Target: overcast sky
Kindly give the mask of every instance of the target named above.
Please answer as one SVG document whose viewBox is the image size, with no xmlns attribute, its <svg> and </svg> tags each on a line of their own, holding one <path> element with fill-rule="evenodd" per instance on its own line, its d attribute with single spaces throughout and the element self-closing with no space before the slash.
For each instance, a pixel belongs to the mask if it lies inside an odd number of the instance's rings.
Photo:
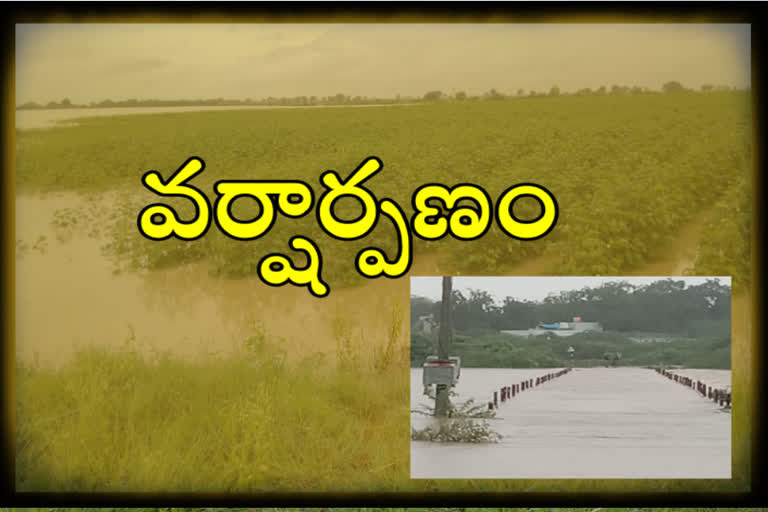
<svg viewBox="0 0 768 512">
<path fill-rule="evenodd" d="M 428 90 L 439 89 L 449 94 L 459 90 L 478 95 L 493 88 L 508 94 L 520 89 L 544 91 L 557 84 L 563 91 L 614 84 L 647 86 L 657 90 L 665 81 L 676 80 L 691 88 L 710 83 L 743 87 L 749 85 L 750 25 L 708 24 L 335 24 L 29 24 L 16 26 L 16 103 L 59 101 L 65 97 L 78 104 L 107 99 L 260 98 L 271 96 L 326 96 L 342 93 L 354 96 L 421 96 Z"/>
<path fill-rule="evenodd" d="M 496 299 L 497 303 L 501 303 L 508 296 L 520 300 L 526 299 L 539 301 L 545 299 L 551 293 L 556 295 L 565 290 L 577 290 L 586 287 L 597 287 L 604 283 L 612 281 L 625 281 L 635 285 L 644 285 L 660 280 L 668 279 L 668 277 L 549 277 L 466 277 L 453 277 L 453 289 L 458 290 L 467 295 L 470 289 L 485 290 Z M 442 292 L 442 277 L 412 277 L 410 281 L 411 285 L 411 296 L 418 296 L 425 297 L 435 300 L 441 300 Z M 701 284 L 714 277 L 672 277 L 672 279 L 685 281 L 687 286 Z M 716 277 L 721 283 L 730 286 L 731 282 L 730 277 Z"/>
</svg>

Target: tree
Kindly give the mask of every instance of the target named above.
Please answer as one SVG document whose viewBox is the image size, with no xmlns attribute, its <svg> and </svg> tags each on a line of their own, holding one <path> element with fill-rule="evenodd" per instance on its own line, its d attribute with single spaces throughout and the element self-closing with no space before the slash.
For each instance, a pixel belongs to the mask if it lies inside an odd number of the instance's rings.
<svg viewBox="0 0 768 512">
<path fill-rule="evenodd" d="M 662 89 L 663 92 L 668 93 L 683 92 L 685 89 L 683 85 L 679 82 L 675 81 L 670 81 L 663 84 Z"/>
<path fill-rule="evenodd" d="M 491 90 L 487 92 L 484 96 L 488 99 L 495 100 L 499 100 L 504 98 L 504 95 L 496 90 L 497 89 L 493 88 Z"/>
<path fill-rule="evenodd" d="M 549 92 L 549 96 L 558 96 L 560 95 L 560 91 L 559 87 L 555 85 L 555 86 L 552 87 Z"/>
<path fill-rule="evenodd" d="M 427 92 L 424 96 L 424 100 L 427 101 L 438 101 L 442 98 L 443 94 L 441 91 L 437 90 Z"/>
<path fill-rule="evenodd" d="M 466 92 L 464 91 L 460 91 L 455 94 L 455 96 L 456 100 L 461 101 L 462 101 L 466 100 L 467 96 Z"/>
<path fill-rule="evenodd" d="M 517 90 L 517 95 L 520 96 L 524 96 L 525 92 L 524 89 L 521 88 Z"/>
</svg>

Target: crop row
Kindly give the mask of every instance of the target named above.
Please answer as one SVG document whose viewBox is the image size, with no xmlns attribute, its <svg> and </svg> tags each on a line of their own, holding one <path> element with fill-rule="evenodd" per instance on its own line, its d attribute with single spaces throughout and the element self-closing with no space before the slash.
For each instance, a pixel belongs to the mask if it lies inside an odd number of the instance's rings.
<svg viewBox="0 0 768 512">
<path fill-rule="evenodd" d="M 475 183 L 496 199 L 511 185 L 528 182 L 545 186 L 559 202 L 559 216 L 556 227 L 542 239 L 526 241 L 513 240 L 494 225 L 480 240 L 464 241 L 447 238 L 437 241 L 414 240 L 415 259 L 434 249 L 451 272 L 493 275 L 521 261 L 550 254 L 561 261 L 550 273 L 614 275 L 627 272 L 663 254 L 665 246 L 694 215 L 720 201 L 719 208 L 737 215 L 740 197 L 722 192 L 745 180 L 749 170 L 749 97 L 742 92 L 717 95 L 675 95 L 547 98 L 540 101 L 425 105 L 401 108 L 213 112 L 83 119 L 78 126 L 46 131 L 18 132 L 17 189 L 126 190 L 110 247 L 121 260 L 146 269 L 205 259 L 217 273 L 232 276 L 254 274 L 264 254 L 289 251 L 288 240 L 296 234 L 315 240 L 324 256 L 324 278 L 333 283 L 349 283 L 363 279 L 354 270 L 355 255 L 370 245 L 392 254 L 397 252 L 397 234 L 390 223 L 379 223 L 363 240 L 335 241 L 310 218 L 278 222 L 268 236 L 256 241 L 240 241 L 212 233 L 195 242 L 143 240 L 136 228 L 137 212 L 159 198 L 141 189 L 140 176 L 153 169 L 166 178 L 191 155 L 204 158 L 208 169 L 192 183 L 209 194 L 215 181 L 226 179 L 300 179 L 311 184 L 317 199 L 325 192 L 318 177 L 329 168 L 346 177 L 366 156 L 375 155 L 384 163 L 383 170 L 366 184 L 378 198 L 389 198 L 401 206 L 408 217 L 414 214 L 410 201 L 413 191 L 425 183 Z M 744 250 L 744 242 L 708 232 L 713 250 Z M 341 198 L 336 204 L 339 217 L 350 220 L 360 215 L 359 203 Z M 522 219 L 538 216 L 537 202 L 520 199 L 513 208 Z M 238 218 L 252 218 L 259 213 L 255 203 L 244 200 L 232 204 Z M 185 200 L 167 202 L 183 216 L 193 214 L 192 206 Z M 708 273 L 727 273 L 711 256 Z"/>
</svg>

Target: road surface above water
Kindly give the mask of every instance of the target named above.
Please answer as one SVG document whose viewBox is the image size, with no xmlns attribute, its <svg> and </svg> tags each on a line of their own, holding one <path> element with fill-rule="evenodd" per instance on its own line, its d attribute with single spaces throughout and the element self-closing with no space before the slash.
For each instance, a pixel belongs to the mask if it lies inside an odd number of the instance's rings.
<svg viewBox="0 0 768 512">
<path fill-rule="evenodd" d="M 411 442 L 411 478 L 731 478 L 731 415 L 694 392 L 645 368 L 577 368 L 568 374 L 522 393 L 499 406 L 496 419 L 488 420 L 491 427 L 504 437 L 499 443 L 480 444 Z M 551 372 L 545 369 L 463 369 L 454 403 L 471 398 L 486 402 L 502 386 L 517 383 L 526 378 Z M 414 407 L 428 399 L 420 397 L 421 370 L 412 370 L 412 399 Z M 427 416 L 412 414 L 412 427 L 421 428 L 436 420 Z M 709 380 L 703 373 L 700 377 L 705 383 Z M 723 372 L 712 371 L 713 376 Z"/>
</svg>

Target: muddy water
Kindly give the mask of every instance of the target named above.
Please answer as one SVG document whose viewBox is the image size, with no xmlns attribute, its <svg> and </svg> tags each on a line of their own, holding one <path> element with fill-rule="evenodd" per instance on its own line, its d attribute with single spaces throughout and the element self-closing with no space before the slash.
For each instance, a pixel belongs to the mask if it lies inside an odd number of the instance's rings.
<svg viewBox="0 0 768 512">
<path fill-rule="evenodd" d="M 709 386 L 723 389 L 727 388 L 730 389 L 732 385 L 731 378 L 731 370 L 691 369 L 676 369 L 672 371 L 676 374 L 688 377 L 694 380 L 698 380 Z"/>
<path fill-rule="evenodd" d="M 374 279 L 362 287 L 334 290 L 328 298 L 316 299 L 303 288 L 288 285 L 280 288 L 269 287 L 255 277 L 237 280 L 217 279 L 209 276 L 205 264 L 188 265 L 180 268 L 143 274 L 113 274 L 113 263 L 101 253 L 104 238 L 88 236 L 88 226 L 78 226 L 67 239 L 59 240 L 51 222 L 59 210 L 68 208 L 80 213 L 95 207 L 109 207 L 109 196 L 84 198 L 72 192 L 43 196 L 22 195 L 16 198 L 16 239 L 28 247 L 23 251 L 16 250 L 16 350 L 19 357 L 26 359 L 38 356 L 41 362 L 57 363 L 66 361 L 78 346 L 93 344 L 112 347 L 130 339 L 134 345 L 147 350 L 151 348 L 188 356 L 227 352 L 251 335 L 262 334 L 270 341 L 279 343 L 289 354 L 306 355 L 315 352 L 333 354 L 344 339 L 360 347 L 363 352 L 373 352 L 373 347 L 387 342 L 393 325 L 399 322 L 402 328 L 395 335 L 398 345 L 406 351 L 408 344 L 409 279 Z M 556 259 L 538 258 L 506 270 L 504 275 L 546 275 Z M 416 258 L 410 275 L 440 275 L 448 270 L 440 267 L 436 255 L 428 254 Z M 672 267 L 668 266 L 648 275 L 674 275 Z"/>
<path fill-rule="evenodd" d="M 414 104 L 401 104 L 386 105 L 337 105 L 311 106 L 219 106 L 151 107 L 115 108 L 62 109 L 22 110 L 15 110 L 15 123 L 16 129 L 23 130 L 72 126 L 77 124 L 72 119 L 92 117 L 105 117 L 146 114 L 181 113 L 186 112 L 209 111 L 254 110 L 338 108 L 369 108 L 376 107 L 409 106 Z"/>
<path fill-rule="evenodd" d="M 411 478 L 731 478 L 731 415 L 696 393 L 643 368 L 591 368 L 581 369 L 529 390 L 500 405 L 495 419 L 488 420 L 492 429 L 503 436 L 499 443 L 485 444 L 411 442 Z M 549 370 L 485 369 L 466 368 L 462 372 L 455 400 L 470 398 L 487 401 L 494 390 Z M 417 369 L 411 372 L 412 403 L 421 403 L 421 372 Z M 412 413 L 411 425 L 421 429 L 436 419 Z"/>
<path fill-rule="evenodd" d="M 58 210 L 68 207 L 82 213 L 94 206 L 92 202 L 71 193 L 44 196 L 22 196 L 16 198 L 16 239 L 28 245 L 22 254 L 17 248 L 16 269 L 16 350 L 19 357 L 27 359 L 37 354 L 41 362 L 64 362 L 77 346 L 87 345 L 116 346 L 130 337 L 135 345 L 148 350 L 152 348 L 189 356 L 227 352 L 254 333 L 264 333 L 269 341 L 278 342 L 290 353 L 335 352 L 337 340 L 345 337 L 360 343 L 364 352 L 387 339 L 390 326 L 399 318 L 405 328 L 397 335 L 399 345 L 407 346 L 408 307 L 409 287 L 407 279 L 373 281 L 363 288 L 335 289 L 329 297 L 317 300 L 303 288 L 288 286 L 277 288 L 267 286 L 257 278 L 231 280 L 210 278 L 205 264 L 189 265 L 171 270 L 139 274 L 124 273 L 115 275 L 112 261 L 102 254 L 103 238 L 90 238 L 85 226 L 76 228 L 66 240 L 59 240 L 51 221 Z"/>
<path fill-rule="evenodd" d="M 235 280 L 210 277 L 205 263 L 146 273 L 114 273 L 114 263 L 101 252 L 106 240 L 103 233 L 93 233 L 88 223 L 96 216 L 109 214 L 116 194 L 84 196 L 67 192 L 45 195 L 21 195 L 16 198 L 16 356 L 26 360 L 36 357 L 44 364 L 65 363 L 78 347 L 89 345 L 116 347 L 127 340 L 138 349 L 168 351 L 185 357 L 227 353 L 250 336 L 260 334 L 297 356 L 320 352 L 332 356 L 341 344 L 348 342 L 359 347 L 363 356 L 389 341 L 394 324 L 401 323 L 395 335 L 398 347 L 408 349 L 409 302 L 409 278 L 372 280 L 362 287 L 334 289 L 328 297 L 318 299 L 310 295 L 305 288 L 287 285 L 277 288 L 268 286 L 256 277 Z M 410 275 L 443 275 L 437 255 L 428 254 L 416 257 Z M 531 261 L 509 270 L 509 275 L 537 275 L 548 267 L 541 262 Z M 79 220 L 74 228 L 56 228 L 51 222 L 65 210 L 73 211 Z"/>
</svg>

